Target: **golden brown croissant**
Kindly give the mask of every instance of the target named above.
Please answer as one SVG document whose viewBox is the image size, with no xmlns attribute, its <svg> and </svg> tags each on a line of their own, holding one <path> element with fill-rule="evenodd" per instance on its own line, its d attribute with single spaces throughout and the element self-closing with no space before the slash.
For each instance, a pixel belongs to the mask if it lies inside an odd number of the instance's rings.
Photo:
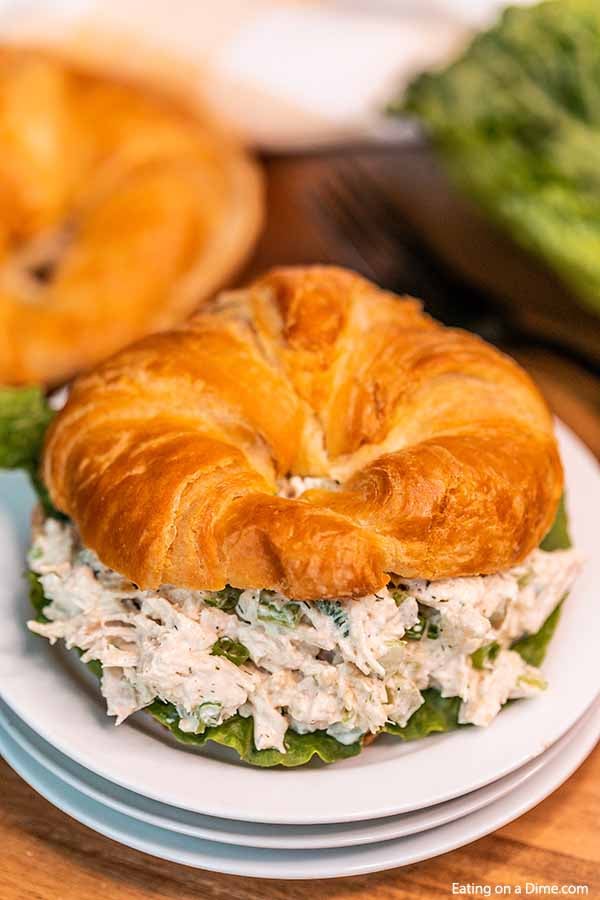
<svg viewBox="0 0 600 900">
<path fill-rule="evenodd" d="M 416 301 L 385 293 L 357 275 L 334 267 L 276 269 L 243 290 L 224 293 L 180 329 L 146 338 L 77 380 L 68 403 L 51 427 L 45 449 L 43 473 L 55 504 L 74 519 L 86 544 L 106 563 L 146 589 L 166 582 L 189 588 L 219 589 L 224 586 L 272 588 L 297 599 L 367 595 L 384 585 L 388 573 L 432 579 L 495 572 L 516 564 L 535 548 L 551 525 L 562 489 L 562 471 L 549 413 L 534 384 L 517 364 L 472 334 L 442 326 L 424 315 Z M 290 474 L 331 477 L 342 483 L 338 490 L 311 490 L 295 500 L 277 496 L 277 479 Z"/>
<path fill-rule="evenodd" d="M 262 199 L 259 173 L 249 158 L 196 112 L 180 108 L 176 100 L 85 71 L 38 52 L 0 48 L 0 376 L 0 383 L 59 382 L 145 334 L 176 324 L 225 282 L 252 246 L 260 224 Z"/>
</svg>

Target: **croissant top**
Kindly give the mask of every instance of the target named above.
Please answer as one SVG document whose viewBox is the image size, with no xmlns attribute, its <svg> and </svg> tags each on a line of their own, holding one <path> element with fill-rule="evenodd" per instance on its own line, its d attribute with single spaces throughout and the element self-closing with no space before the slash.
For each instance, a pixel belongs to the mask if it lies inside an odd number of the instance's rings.
<svg viewBox="0 0 600 900">
<path fill-rule="evenodd" d="M 533 382 L 516 363 L 474 335 L 442 326 L 422 313 L 418 301 L 393 295 L 339 267 L 277 268 L 244 289 L 224 293 L 180 329 L 143 339 L 76 381 L 67 404 L 48 431 L 42 470 L 54 504 L 74 520 L 85 543 L 108 565 L 146 589 L 165 583 L 194 589 L 270 588 L 296 599 L 365 596 L 386 584 L 389 573 L 431 579 L 496 572 L 515 565 L 537 546 L 552 523 L 562 489 L 562 470 L 549 412 Z M 278 495 L 278 480 L 291 474 L 336 479 L 336 489 L 312 489 L 293 500 Z"/>
<path fill-rule="evenodd" d="M 184 108 L 181 97 L 161 96 L 148 86 L 127 84 L 109 75 L 87 71 L 43 52 L 4 47 L 0 51 L 0 384 L 58 383 L 148 333 L 178 324 L 204 299 L 220 288 L 246 255 L 256 236 L 262 215 L 261 181 L 258 171 L 246 154 L 222 135 L 198 108 Z"/>
</svg>

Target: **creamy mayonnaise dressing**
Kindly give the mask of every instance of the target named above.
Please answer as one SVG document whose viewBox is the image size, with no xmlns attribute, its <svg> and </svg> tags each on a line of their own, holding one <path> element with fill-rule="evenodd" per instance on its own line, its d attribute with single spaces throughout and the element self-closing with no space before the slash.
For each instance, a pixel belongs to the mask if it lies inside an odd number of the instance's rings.
<svg viewBox="0 0 600 900">
<path fill-rule="evenodd" d="M 354 742 L 362 733 L 379 731 L 388 720 L 403 727 L 423 701 L 422 690 L 434 686 L 446 697 L 461 697 L 460 722 L 488 725 L 508 699 L 534 695 L 545 687 L 541 674 L 508 648 L 517 637 L 537 631 L 571 585 L 581 566 L 577 551 L 533 552 L 523 564 L 503 574 L 431 582 L 396 579 L 376 594 L 350 601 L 297 602 L 270 591 L 248 590 L 223 592 L 191 591 L 166 585 L 155 591 L 142 591 L 102 564 L 94 554 L 82 546 L 73 525 L 48 518 L 34 539 L 29 555 L 30 568 L 38 574 L 49 602 L 43 611 L 49 623 L 28 622 L 30 629 L 54 642 L 58 639 L 83 651 L 82 661 L 99 660 L 104 666 L 101 687 L 109 713 L 119 722 L 158 698 L 176 705 L 182 730 L 196 733 L 238 714 L 253 717 L 256 748 L 285 750 L 283 738 L 288 727 L 301 734 L 322 729 L 342 743 Z M 241 643 L 244 658 L 239 664 L 213 652 L 217 640 Z M 471 653 L 494 642 L 499 645 L 479 669 L 472 666 Z M 308 487 L 336 487 L 317 478 L 318 484 L 288 486 L 294 497 Z"/>
</svg>

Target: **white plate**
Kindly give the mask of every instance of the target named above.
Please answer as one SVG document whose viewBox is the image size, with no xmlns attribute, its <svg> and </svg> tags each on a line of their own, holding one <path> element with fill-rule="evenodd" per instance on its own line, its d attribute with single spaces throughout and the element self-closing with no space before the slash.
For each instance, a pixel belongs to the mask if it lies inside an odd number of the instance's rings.
<svg viewBox="0 0 600 900">
<path fill-rule="evenodd" d="M 4 730 L 0 727 L 0 751 L 9 763 L 32 787 L 65 812 L 94 830 L 121 843 L 157 857 L 194 867 L 223 873 L 254 877 L 289 879 L 305 879 L 353 876 L 411 864 L 434 857 L 471 842 L 501 827 L 535 806 L 568 778 L 592 750 L 600 735 L 600 714 L 596 708 L 575 739 L 567 742 L 562 752 L 523 785 L 486 807 L 454 822 L 411 836 L 365 846 L 320 850 L 268 850 L 207 842 L 142 823 L 106 807 L 81 794 L 57 778 L 23 751 Z"/>
<path fill-rule="evenodd" d="M 317 764 L 295 770 L 260 770 L 239 763 L 231 751 L 215 747 L 200 751 L 179 747 L 143 713 L 116 729 L 104 714 L 104 705 L 96 689 L 83 683 L 85 668 L 25 631 L 27 603 L 21 576 L 31 497 L 18 475 L 0 475 L 0 495 L 4 506 L 13 508 L 0 516 L 0 612 L 4 624 L 0 634 L 0 693 L 5 702 L 38 733 L 65 754 L 95 773 L 135 792 L 173 806 L 223 818 L 279 824 L 307 824 L 364 820 L 421 809 L 469 793 L 525 765 L 565 734 L 591 704 L 600 686 L 600 656 L 597 651 L 597 635 L 600 629 L 600 606 L 596 599 L 600 573 L 600 556 L 597 552 L 597 519 L 600 506 L 600 479 L 597 465 L 587 450 L 564 426 L 558 429 L 567 475 L 569 505 L 575 542 L 588 555 L 588 563 L 567 604 L 544 670 L 551 686 L 542 698 L 510 705 L 488 729 L 471 728 L 406 744 L 388 737 L 381 738 L 359 756 L 328 767 Z"/>
<path fill-rule="evenodd" d="M 600 719 L 600 704 L 595 704 L 574 727 L 548 750 L 517 771 L 477 791 L 425 810 L 362 822 L 300 826 L 269 825 L 214 818 L 176 808 L 142 797 L 98 776 L 75 763 L 42 739 L 0 702 L 0 726 L 33 759 L 58 778 L 85 796 L 141 822 L 201 839 L 239 846 L 301 850 L 345 847 L 375 843 L 415 834 L 456 820 L 480 809 L 521 786 L 564 750 L 565 746 L 583 731 L 589 718 L 595 711 Z"/>
</svg>

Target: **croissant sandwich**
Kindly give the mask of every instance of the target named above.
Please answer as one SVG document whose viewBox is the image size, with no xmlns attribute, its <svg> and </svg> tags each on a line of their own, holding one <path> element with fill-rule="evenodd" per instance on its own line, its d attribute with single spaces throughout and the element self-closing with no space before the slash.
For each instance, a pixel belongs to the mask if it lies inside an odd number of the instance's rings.
<svg viewBox="0 0 600 900">
<path fill-rule="evenodd" d="M 257 765 L 299 765 L 316 755 L 327 762 L 353 755 L 382 731 L 407 739 L 469 723 L 486 727 L 509 699 L 535 695 L 546 686 L 538 667 L 557 620 L 559 605 L 579 570 L 579 555 L 569 547 L 560 502 L 564 481 L 550 414 L 533 383 L 517 364 L 472 334 L 442 326 L 424 315 L 417 301 L 388 294 L 350 271 L 326 267 L 276 269 L 244 289 L 223 293 L 183 326 L 133 344 L 75 382 L 67 403 L 51 422 L 45 440 L 41 475 L 49 494 L 45 516 L 38 518 L 29 557 L 38 616 L 28 627 L 53 642 L 62 639 L 96 669 L 109 712 L 119 722 L 144 707 L 185 742 L 219 741 Z"/>
<path fill-rule="evenodd" d="M 0 385 L 58 384 L 145 334 L 175 325 L 225 283 L 246 256 L 257 235 L 262 215 L 261 179 L 255 165 L 240 148 L 219 132 L 200 109 L 185 106 L 181 97 L 162 96 L 148 86 L 129 84 L 107 73 L 88 71 L 44 52 L 4 47 L 0 51 Z"/>
</svg>

